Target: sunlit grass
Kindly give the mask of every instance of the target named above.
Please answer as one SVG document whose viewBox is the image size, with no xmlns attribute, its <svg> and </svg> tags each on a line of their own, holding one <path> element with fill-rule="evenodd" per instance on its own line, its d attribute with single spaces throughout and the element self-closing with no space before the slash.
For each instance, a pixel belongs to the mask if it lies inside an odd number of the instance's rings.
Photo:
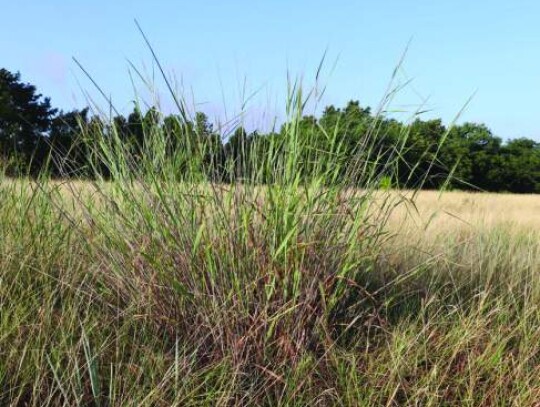
<svg viewBox="0 0 540 407">
<path fill-rule="evenodd" d="M 180 116 L 176 133 L 157 125 L 146 127 L 142 154 L 136 154 L 120 140 L 114 128 L 81 128 L 81 141 L 88 149 L 93 181 L 0 180 L 0 404 L 43 406 L 80 405 L 142 406 L 241 405 L 534 405 L 540 396 L 539 355 L 540 326 L 539 235 L 535 230 L 537 197 L 520 197 L 520 211 L 514 196 L 406 191 L 379 188 L 394 172 L 400 156 L 399 147 L 374 162 L 378 126 L 366 135 L 352 158 L 345 159 L 335 134 L 328 134 L 328 151 L 314 150 L 299 126 L 306 100 L 299 83 L 291 83 L 287 105 L 288 120 L 281 137 L 240 146 L 246 149 L 264 148 L 265 154 L 249 155 L 251 162 L 213 160 L 211 140 L 186 137 L 184 117 Z M 227 179 L 216 179 L 218 164 L 226 167 Z M 183 113 L 182 99 L 176 99 Z"/>
</svg>

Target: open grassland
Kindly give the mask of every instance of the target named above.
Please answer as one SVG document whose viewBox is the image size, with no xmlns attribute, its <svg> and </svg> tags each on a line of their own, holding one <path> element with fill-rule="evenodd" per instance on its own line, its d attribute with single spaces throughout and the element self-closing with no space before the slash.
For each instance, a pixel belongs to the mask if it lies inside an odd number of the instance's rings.
<svg viewBox="0 0 540 407">
<path fill-rule="evenodd" d="M 0 405 L 61 405 L 162 406 L 177 405 L 536 405 L 540 399 L 540 197 L 456 192 L 336 191 L 315 185 L 237 186 L 146 183 L 29 182 L 2 179 L 0 187 Z"/>
<path fill-rule="evenodd" d="M 540 230 L 540 200 L 538 195 L 501 194 L 457 191 L 450 192 L 422 191 L 415 196 L 416 211 L 405 213 L 404 219 L 410 223 L 418 219 L 417 225 L 425 227 L 429 231 L 438 232 L 445 232 L 449 229 L 466 229 L 468 226 L 473 229 L 505 226 L 518 229 Z M 399 217 L 399 212 L 394 216 Z"/>
<path fill-rule="evenodd" d="M 215 139 L 193 131 L 182 100 L 174 98 L 181 114 L 168 126 L 159 125 L 159 117 L 141 125 L 141 143 L 126 143 L 113 120 L 80 129 L 80 142 L 57 164 L 70 181 L 52 181 L 45 172 L 35 181 L 0 179 L 0 405 L 49 406 L 289 406 L 498 405 L 535 406 L 540 399 L 540 276 L 539 197 L 405 191 L 393 190 L 394 181 L 415 173 L 416 163 L 406 162 L 408 127 L 403 127 L 396 145 L 385 146 L 377 118 L 350 150 L 346 128 L 320 129 L 326 147 L 318 148 L 302 120 L 307 99 L 300 84 L 290 83 L 286 122 L 278 135 L 248 139 L 240 135 L 232 145 L 236 153 L 225 155 L 215 148 Z M 420 190 L 430 170 L 439 166 L 437 154 L 430 154 L 430 161 L 413 184 Z M 70 155 L 84 158 L 84 168 L 70 166 Z M 75 174 L 94 181 L 73 181 Z"/>
</svg>

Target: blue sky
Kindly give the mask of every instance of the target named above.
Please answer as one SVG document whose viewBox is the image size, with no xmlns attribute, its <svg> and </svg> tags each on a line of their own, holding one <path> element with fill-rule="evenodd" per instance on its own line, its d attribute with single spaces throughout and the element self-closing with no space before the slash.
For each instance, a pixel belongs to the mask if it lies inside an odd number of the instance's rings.
<svg viewBox="0 0 540 407">
<path fill-rule="evenodd" d="M 312 80 L 319 61 L 327 48 L 328 54 L 324 78 L 328 86 L 322 104 L 344 105 L 348 99 L 359 99 L 363 105 L 377 105 L 386 88 L 393 69 L 410 40 L 410 47 L 399 79 L 413 81 L 392 103 L 396 110 L 414 110 L 419 104 L 430 110 L 424 117 L 441 117 L 447 122 L 451 121 L 474 92 L 474 97 L 459 120 L 484 122 L 503 138 L 530 137 L 540 141 L 540 121 L 537 99 L 540 89 L 540 1 L 462 0 L 357 1 L 281 0 L 178 1 L 96 0 L 91 2 L 20 0 L 3 4 L 0 31 L 1 66 L 22 73 L 23 79 L 37 85 L 41 92 L 51 97 L 54 105 L 67 109 L 87 104 L 81 88 L 97 98 L 90 84 L 70 58 L 75 56 L 111 96 L 120 110 L 129 111 L 134 97 L 127 60 L 131 61 L 151 76 L 153 69 L 151 57 L 133 22 L 137 18 L 154 46 L 168 73 L 175 75 L 185 94 L 197 108 L 217 117 L 230 116 L 238 111 L 244 93 L 257 92 L 248 109 L 252 126 L 266 126 L 283 105 L 287 70 L 295 74 L 303 73 L 307 84 Z M 173 105 L 163 94 L 162 103 L 166 110 Z M 157 82 L 159 89 L 166 90 L 161 82 Z"/>
</svg>

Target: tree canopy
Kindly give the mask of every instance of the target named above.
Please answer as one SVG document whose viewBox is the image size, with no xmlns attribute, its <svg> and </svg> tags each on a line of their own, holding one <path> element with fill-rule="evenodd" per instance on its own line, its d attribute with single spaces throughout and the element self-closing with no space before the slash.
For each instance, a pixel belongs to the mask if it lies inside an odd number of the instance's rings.
<svg viewBox="0 0 540 407">
<path fill-rule="evenodd" d="M 504 142 L 483 123 L 465 123 L 448 127 L 440 119 L 428 120 L 417 119 L 408 125 L 392 118 L 374 115 L 370 109 L 353 100 L 343 108 L 328 105 L 319 117 L 305 115 L 293 125 L 307 147 L 302 150 L 305 172 L 325 164 L 325 154 L 338 152 L 343 160 L 351 160 L 366 147 L 363 143 L 367 134 L 375 135 L 367 159 L 381 163 L 392 154 L 400 160 L 396 172 L 386 181 L 395 186 L 406 187 L 473 189 L 522 193 L 540 193 L 540 143 L 526 138 L 516 138 Z M 20 74 L 0 68 L 0 162 L 9 175 L 36 175 L 45 170 L 57 177 L 83 176 L 92 177 L 86 137 L 97 133 L 115 135 L 134 156 L 142 155 L 156 130 L 166 135 L 165 155 L 176 148 L 199 149 L 201 164 L 213 178 L 227 181 L 233 173 L 238 177 L 258 158 L 258 163 L 270 158 L 269 141 L 279 139 L 291 123 L 284 123 L 281 131 L 264 134 L 257 132 L 248 133 L 242 126 L 229 135 L 219 133 L 203 112 L 197 112 L 191 121 L 176 115 L 163 116 L 153 107 L 144 112 L 137 107 L 126 117 L 118 115 L 110 120 L 91 115 L 88 108 L 66 112 L 53 108 L 50 99 L 39 94 L 35 86 L 22 82 Z M 261 182 L 265 182 L 266 175 L 262 174 Z"/>
</svg>

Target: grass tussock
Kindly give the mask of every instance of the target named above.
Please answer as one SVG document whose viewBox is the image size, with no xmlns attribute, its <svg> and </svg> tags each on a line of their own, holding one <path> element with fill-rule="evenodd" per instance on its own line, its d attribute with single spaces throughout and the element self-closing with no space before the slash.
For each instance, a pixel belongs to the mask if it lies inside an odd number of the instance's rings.
<svg viewBox="0 0 540 407">
<path fill-rule="evenodd" d="M 265 148 L 265 155 L 236 155 L 241 159 L 217 159 L 211 152 L 211 140 L 189 138 L 182 130 L 184 122 L 180 115 L 174 134 L 162 126 L 147 126 L 143 154 L 131 152 L 118 138 L 114 128 L 81 128 L 81 143 L 89 154 L 87 171 L 95 174 L 92 181 L 63 183 L 43 177 L 36 181 L 0 180 L 0 404 L 37 406 L 88 405 L 118 406 L 261 405 L 534 405 L 540 397 L 540 355 L 537 348 L 540 338 L 539 233 L 511 219 L 497 223 L 498 210 L 480 209 L 485 195 L 447 193 L 442 200 L 428 194 L 378 188 L 391 177 L 401 156 L 398 146 L 377 156 L 377 127 L 372 128 L 352 158 L 343 158 L 337 134 L 327 134 L 329 151 L 314 150 L 298 125 L 306 100 L 299 86 L 294 84 L 288 104 L 288 120 L 279 137 L 240 145 L 241 149 Z M 489 196 L 489 205 L 508 207 L 499 203 L 512 197 Z M 446 209 L 467 222 L 444 215 Z M 470 218 L 460 209 L 475 208 Z M 260 157 L 243 163 L 241 157 Z M 478 213 L 491 216 L 485 223 Z"/>
</svg>

